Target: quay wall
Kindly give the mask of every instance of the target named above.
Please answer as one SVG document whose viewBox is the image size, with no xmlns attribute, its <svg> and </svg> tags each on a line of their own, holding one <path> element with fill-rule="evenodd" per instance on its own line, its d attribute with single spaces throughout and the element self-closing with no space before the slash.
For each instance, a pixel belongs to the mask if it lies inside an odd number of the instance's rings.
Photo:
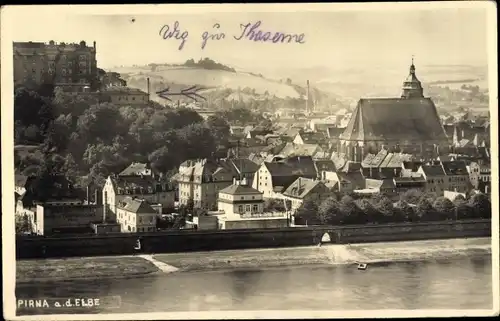
<svg viewBox="0 0 500 321">
<path fill-rule="evenodd" d="M 17 259 L 82 256 L 129 255 L 137 252 L 134 248 L 137 240 L 140 236 L 143 253 L 167 253 L 197 251 L 303 246 L 318 244 L 325 233 L 329 233 L 331 243 L 360 243 L 455 238 L 478 237 L 491 237 L 491 220 L 467 220 L 465 221 L 450 221 L 419 223 L 383 224 L 348 226 L 317 226 L 265 229 L 204 231 L 181 230 L 175 231 L 148 233 L 122 233 L 103 235 L 91 235 L 51 237 L 38 236 L 16 237 L 16 253 Z"/>
</svg>

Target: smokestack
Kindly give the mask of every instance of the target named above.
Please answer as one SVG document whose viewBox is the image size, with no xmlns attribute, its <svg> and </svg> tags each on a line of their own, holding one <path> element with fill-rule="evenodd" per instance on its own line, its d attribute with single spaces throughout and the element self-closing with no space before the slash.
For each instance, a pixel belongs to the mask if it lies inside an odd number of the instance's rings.
<svg viewBox="0 0 500 321">
<path fill-rule="evenodd" d="M 87 185 L 86 190 L 86 196 L 87 204 L 90 204 L 90 189 L 89 185 Z"/>
<path fill-rule="evenodd" d="M 147 87 L 148 101 L 150 100 L 150 79 L 148 76 L 147 81 Z"/>
</svg>

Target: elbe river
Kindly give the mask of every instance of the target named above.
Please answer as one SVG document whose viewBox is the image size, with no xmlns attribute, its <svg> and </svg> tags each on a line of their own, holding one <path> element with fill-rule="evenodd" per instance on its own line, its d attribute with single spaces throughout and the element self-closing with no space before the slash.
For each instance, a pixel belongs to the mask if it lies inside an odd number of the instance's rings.
<svg viewBox="0 0 500 321">
<path fill-rule="evenodd" d="M 92 313 L 126 313 L 157 312 L 247 310 L 359 310 L 382 309 L 492 309 L 492 256 L 482 254 L 450 258 L 443 257 L 424 261 L 371 263 L 366 271 L 361 271 L 351 264 L 340 264 L 328 266 L 300 266 L 245 270 L 226 270 L 199 272 L 183 272 L 122 279 L 80 280 L 23 285 L 16 288 L 16 296 L 21 297 L 80 297 L 121 296 L 120 308 L 106 309 L 94 309 Z M 43 314 L 51 312 L 41 309 L 28 314 Z M 58 313 L 84 313 L 67 310 Z"/>
</svg>

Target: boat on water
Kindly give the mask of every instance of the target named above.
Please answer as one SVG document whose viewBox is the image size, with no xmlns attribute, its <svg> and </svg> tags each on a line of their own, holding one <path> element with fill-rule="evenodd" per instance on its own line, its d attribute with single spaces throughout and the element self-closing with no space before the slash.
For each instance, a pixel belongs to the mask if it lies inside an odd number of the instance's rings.
<svg viewBox="0 0 500 321">
<path fill-rule="evenodd" d="M 359 270 L 366 270 L 367 268 L 367 264 L 363 263 L 358 263 L 357 268 Z"/>
</svg>

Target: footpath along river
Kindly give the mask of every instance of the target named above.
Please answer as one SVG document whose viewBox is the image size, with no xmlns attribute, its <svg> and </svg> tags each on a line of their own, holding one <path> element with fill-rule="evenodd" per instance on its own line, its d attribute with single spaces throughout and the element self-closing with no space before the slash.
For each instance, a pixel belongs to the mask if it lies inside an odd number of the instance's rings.
<svg viewBox="0 0 500 321">
<path fill-rule="evenodd" d="M 158 273 L 121 279 L 104 278 L 18 284 L 15 296 L 25 298 L 99 297 L 121 296 L 121 305 L 115 308 L 104 307 L 82 310 L 67 309 L 57 313 L 118 313 L 247 310 L 354 310 L 377 309 L 492 309 L 492 267 L 490 239 L 486 238 L 360 244 L 349 246 L 329 245 L 301 248 L 295 252 L 314 265 L 289 265 L 293 260 L 285 255 L 286 249 L 273 249 L 153 255 L 155 259 L 176 267 L 171 273 Z M 36 314 L 55 313 L 47 309 L 32 309 L 21 314 Z M 369 263 L 367 271 L 356 270 L 357 261 Z M 269 262 L 278 262 L 282 258 L 287 266 L 274 266 Z"/>
</svg>

